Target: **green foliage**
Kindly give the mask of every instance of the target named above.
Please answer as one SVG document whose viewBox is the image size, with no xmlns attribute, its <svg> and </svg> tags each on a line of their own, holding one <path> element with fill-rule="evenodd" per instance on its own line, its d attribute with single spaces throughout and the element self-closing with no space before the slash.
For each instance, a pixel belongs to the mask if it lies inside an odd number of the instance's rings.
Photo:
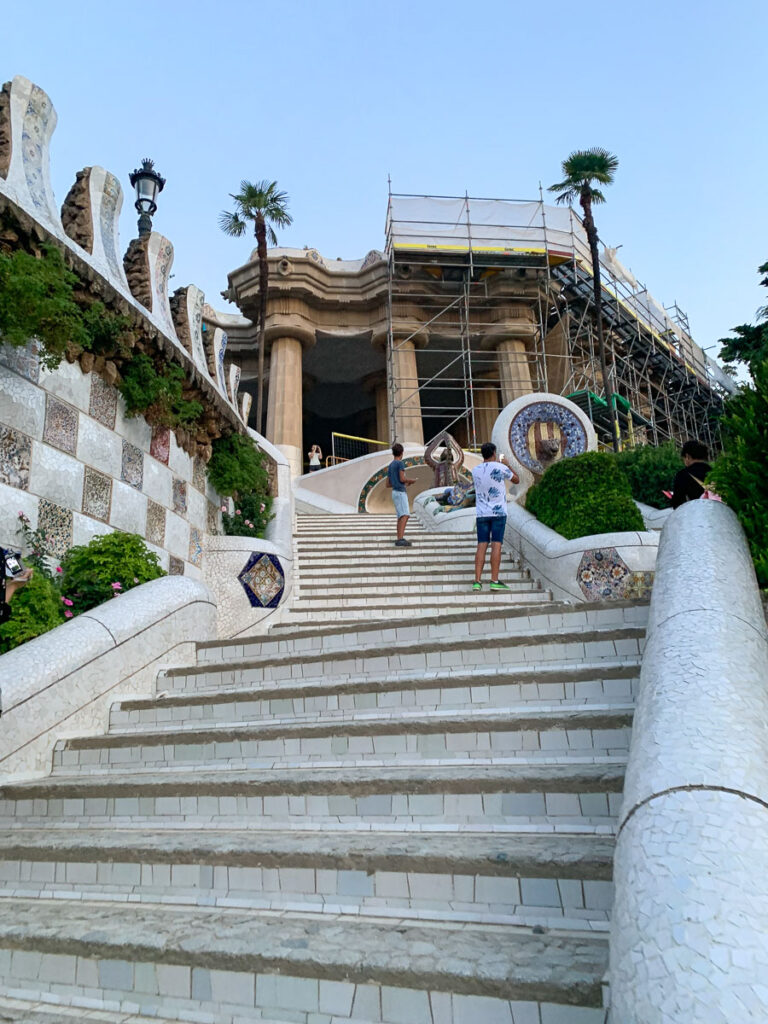
<svg viewBox="0 0 768 1024">
<path fill-rule="evenodd" d="M 758 318 L 760 322 L 756 325 L 743 324 L 733 328 L 734 337 L 720 339 L 721 349 L 718 357 L 726 363 L 739 362 L 745 364 L 753 375 L 755 368 L 768 360 L 768 307 L 763 307 L 758 313 Z M 763 286 L 768 287 L 768 261 L 758 268 L 758 272 L 765 275 L 760 282 Z"/>
<path fill-rule="evenodd" d="M 648 445 L 625 449 L 614 456 L 622 472 L 627 479 L 634 499 L 656 508 L 665 508 L 669 506 L 669 500 L 662 494 L 663 490 L 672 490 L 675 474 L 685 466 L 674 442 L 670 441 L 658 447 Z"/>
<path fill-rule="evenodd" d="M 44 245 L 39 258 L 20 249 L 11 253 L 0 252 L 0 332 L 5 342 L 15 346 L 25 346 L 32 337 L 41 341 L 41 363 L 52 370 L 58 365 L 70 343 L 85 348 L 89 347 L 90 338 L 82 312 L 75 299 L 74 289 L 78 282 L 77 276 L 68 269 L 59 250 L 52 246 Z"/>
<path fill-rule="evenodd" d="M 245 536 L 262 536 L 271 517 L 272 500 L 269 490 L 269 481 L 263 455 L 249 438 L 235 433 L 213 441 L 213 453 L 207 468 L 209 483 L 223 496 L 233 496 L 235 503 L 235 514 L 231 516 L 225 513 L 222 518 L 224 533 L 228 535 Z"/>
<path fill-rule="evenodd" d="M 143 414 L 151 409 L 159 420 L 172 427 L 193 425 L 200 417 L 204 409 L 199 402 L 187 400 L 183 397 L 183 387 L 186 377 L 181 367 L 173 363 L 166 363 L 159 373 L 152 359 L 144 353 L 139 353 L 131 361 L 124 365 L 122 379 L 117 386 L 125 401 L 128 414 L 134 416 Z"/>
<path fill-rule="evenodd" d="M 568 539 L 600 533 L 643 530 L 644 526 L 641 514 L 632 500 L 629 483 L 612 455 L 606 453 L 590 452 L 583 455 L 559 461 L 547 470 L 539 483 L 529 490 L 525 507 L 542 522 Z"/>
<path fill-rule="evenodd" d="M 269 522 L 273 517 L 271 513 L 272 503 L 272 497 L 267 493 L 253 491 L 244 495 L 236 502 L 235 513 L 231 516 L 225 513 L 221 517 L 225 535 L 262 537 Z"/>
<path fill-rule="evenodd" d="M 233 433 L 225 437 L 219 438 L 213 441 L 213 453 L 207 467 L 208 478 L 213 487 L 223 496 L 241 496 L 250 492 L 259 491 L 266 493 L 268 489 L 268 476 L 263 464 L 263 456 L 249 438 L 241 434 Z"/>
<path fill-rule="evenodd" d="M 570 204 L 577 199 L 582 199 L 587 195 L 593 204 L 605 202 L 605 198 L 601 191 L 592 187 L 593 182 L 612 185 L 619 161 L 617 157 L 601 147 L 593 147 L 589 149 L 572 152 L 562 163 L 563 181 L 549 187 L 548 191 L 558 193 L 556 202 Z"/>
<path fill-rule="evenodd" d="M 29 582 L 16 592 L 11 601 L 11 618 L 0 626 L 0 654 L 4 654 L 23 643 L 36 637 L 60 625 L 64 620 L 64 611 L 58 591 L 53 581 L 45 575 L 36 570 Z"/>
<path fill-rule="evenodd" d="M 94 301 L 84 311 L 82 316 L 87 336 L 87 343 L 84 347 L 98 355 L 104 354 L 109 357 L 117 352 L 125 356 L 131 351 L 128 342 L 131 337 L 131 323 L 127 317 L 108 311 L 102 302 Z"/>
<path fill-rule="evenodd" d="M 753 386 L 743 386 L 739 393 L 727 401 L 721 422 L 722 454 L 718 457 L 708 478 L 714 489 L 736 513 L 746 534 L 761 587 L 768 588 L 768 358 L 761 363 L 752 365 Z"/>
<path fill-rule="evenodd" d="M 235 212 L 222 212 L 219 217 L 219 225 L 226 234 L 235 237 L 240 237 L 246 232 L 248 222 L 253 222 L 255 227 L 260 223 L 265 230 L 267 239 L 272 246 L 277 245 L 277 237 L 271 224 L 281 227 L 291 226 L 292 218 L 287 211 L 288 195 L 278 190 L 276 181 L 261 180 L 255 184 L 243 179 L 239 194 L 229 194 L 235 202 Z"/>
<path fill-rule="evenodd" d="M 88 545 L 72 547 L 62 561 L 61 591 L 65 598 L 72 601 L 75 614 L 85 611 L 140 584 L 165 575 L 158 563 L 157 556 L 148 549 L 143 539 L 136 534 L 115 533 L 94 537 Z"/>
</svg>

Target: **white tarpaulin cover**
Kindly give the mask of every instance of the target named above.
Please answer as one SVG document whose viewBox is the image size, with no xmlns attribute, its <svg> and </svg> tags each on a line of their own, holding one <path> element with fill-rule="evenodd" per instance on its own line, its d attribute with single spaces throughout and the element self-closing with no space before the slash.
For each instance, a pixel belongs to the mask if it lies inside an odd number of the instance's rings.
<svg viewBox="0 0 768 1024">
<path fill-rule="evenodd" d="M 578 216 L 568 207 L 546 205 L 540 201 L 528 201 L 391 195 L 386 226 L 388 247 L 403 250 L 456 252 L 545 253 L 550 256 L 573 258 L 591 274 L 592 264 L 586 233 Z M 604 286 L 634 316 L 654 332 L 672 352 L 704 378 L 708 374 L 721 386 L 733 390 L 733 382 L 709 359 L 684 330 L 653 297 L 616 258 L 616 249 L 603 248 L 600 259 Z"/>
</svg>

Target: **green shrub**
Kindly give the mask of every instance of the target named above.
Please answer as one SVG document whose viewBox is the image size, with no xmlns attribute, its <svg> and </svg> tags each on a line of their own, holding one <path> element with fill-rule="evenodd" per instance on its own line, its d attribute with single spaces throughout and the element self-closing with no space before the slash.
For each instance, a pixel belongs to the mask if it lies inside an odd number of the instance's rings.
<svg viewBox="0 0 768 1024">
<path fill-rule="evenodd" d="M 634 499 L 656 508 L 665 508 L 669 506 L 669 501 L 662 492 L 667 489 L 671 491 L 676 473 L 685 467 L 675 442 L 669 441 L 657 447 L 650 445 L 629 448 L 615 455 L 621 470 L 627 479 Z"/>
<path fill-rule="evenodd" d="M 139 353 L 123 366 L 122 375 L 118 388 L 125 401 L 128 416 L 142 415 L 151 409 L 156 419 L 171 427 L 188 426 L 198 420 L 203 411 L 202 405 L 195 401 L 186 400 L 183 396 L 183 385 L 186 379 L 181 367 L 173 363 L 167 363 L 159 373 L 152 359 L 144 353 Z"/>
<path fill-rule="evenodd" d="M 727 401 L 721 422 L 722 454 L 718 457 L 708 478 L 714 489 L 736 513 L 746 534 L 760 586 L 768 588 L 768 464 L 768 359 L 760 364 L 754 363 L 751 367 L 754 385 L 744 385 L 738 393 Z"/>
<path fill-rule="evenodd" d="M 601 533 L 644 530 L 642 517 L 633 500 L 628 482 L 613 456 L 607 453 L 590 452 L 583 455 L 559 461 L 547 470 L 539 483 L 529 490 L 525 507 L 542 522 L 567 539 Z"/>
<path fill-rule="evenodd" d="M 154 552 L 149 551 L 143 539 L 135 534 L 117 532 L 93 538 L 88 545 L 72 547 L 62 559 L 61 591 L 64 597 L 72 601 L 73 613 L 78 614 L 131 589 L 135 586 L 165 575 Z"/>
<path fill-rule="evenodd" d="M 262 537 L 272 516 L 271 512 L 272 502 L 271 496 L 254 491 L 241 497 L 235 504 L 235 513 L 231 516 L 225 513 L 221 516 L 225 535 Z"/>
<path fill-rule="evenodd" d="M 207 466 L 208 480 L 220 495 L 233 497 L 255 491 L 268 491 L 268 475 L 263 463 L 263 456 L 249 438 L 241 434 L 234 433 L 214 440 L 212 456 Z"/>
<path fill-rule="evenodd" d="M 10 604 L 12 614 L 9 620 L 0 626 L 0 654 L 4 654 L 23 643 L 36 637 L 60 625 L 64 620 L 64 610 L 58 590 L 53 581 L 36 570 L 29 582 L 15 593 Z"/>
<path fill-rule="evenodd" d="M 55 246 L 44 245 L 39 258 L 20 249 L 11 253 L 0 252 L 0 332 L 5 342 L 15 346 L 25 346 L 33 336 L 41 342 L 40 360 L 50 370 L 58 366 L 69 344 L 88 347 L 89 336 L 82 312 L 76 301 L 74 290 L 79 283 L 75 274 L 67 268 L 61 253 Z"/>
</svg>

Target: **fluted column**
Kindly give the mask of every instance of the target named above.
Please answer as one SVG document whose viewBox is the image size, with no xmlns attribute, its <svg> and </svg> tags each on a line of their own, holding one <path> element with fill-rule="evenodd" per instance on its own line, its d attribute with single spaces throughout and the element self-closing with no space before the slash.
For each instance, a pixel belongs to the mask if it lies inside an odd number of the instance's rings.
<svg viewBox="0 0 768 1024">
<path fill-rule="evenodd" d="M 502 403 L 504 407 L 518 397 L 532 393 L 533 389 L 530 368 L 524 340 L 510 338 L 499 341 L 496 347 L 498 361 Z"/>
<path fill-rule="evenodd" d="M 495 422 L 498 417 L 500 410 L 498 378 L 495 372 L 476 379 L 473 387 L 474 415 L 476 439 L 478 445 L 490 440 Z"/>
<path fill-rule="evenodd" d="M 424 439 L 416 355 L 416 348 L 413 341 L 409 339 L 395 342 L 393 349 L 392 368 L 394 383 L 395 408 L 394 412 L 395 426 L 395 439 L 403 443 L 424 444 Z"/>
<path fill-rule="evenodd" d="M 271 347 L 266 437 L 284 453 L 290 462 L 292 476 L 300 476 L 302 471 L 303 418 L 302 413 L 302 342 L 294 337 L 284 336 L 273 339 Z"/>
</svg>

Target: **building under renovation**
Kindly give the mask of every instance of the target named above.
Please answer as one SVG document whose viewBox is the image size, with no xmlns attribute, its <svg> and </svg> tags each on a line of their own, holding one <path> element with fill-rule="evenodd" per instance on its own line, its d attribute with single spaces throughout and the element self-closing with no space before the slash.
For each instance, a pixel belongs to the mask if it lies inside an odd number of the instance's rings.
<svg viewBox="0 0 768 1024">
<path fill-rule="evenodd" d="M 610 420 L 595 335 L 592 266 L 586 234 L 575 211 L 542 202 L 391 194 L 388 202 L 385 251 L 373 250 L 360 261 L 331 260 L 314 249 L 270 249 L 265 364 L 268 368 L 265 423 L 251 423 L 288 454 L 298 474 L 310 443 L 319 443 L 327 455 L 336 450 L 334 435 L 420 443 L 447 429 L 467 448 L 486 440 L 501 407 L 522 394 L 548 391 L 568 396 L 588 413 L 601 439 L 610 440 Z M 639 443 L 698 437 L 712 445 L 716 414 L 733 383 L 691 338 L 686 318 L 676 306 L 664 309 L 617 259 L 615 250 L 601 249 L 603 312 L 609 371 L 624 441 Z M 247 320 L 208 312 L 209 325 L 223 326 L 229 335 L 228 357 L 242 367 L 241 389 L 254 390 L 258 362 L 253 324 L 258 320 L 259 274 L 254 252 L 251 262 L 229 274 L 229 295 Z"/>
</svg>

